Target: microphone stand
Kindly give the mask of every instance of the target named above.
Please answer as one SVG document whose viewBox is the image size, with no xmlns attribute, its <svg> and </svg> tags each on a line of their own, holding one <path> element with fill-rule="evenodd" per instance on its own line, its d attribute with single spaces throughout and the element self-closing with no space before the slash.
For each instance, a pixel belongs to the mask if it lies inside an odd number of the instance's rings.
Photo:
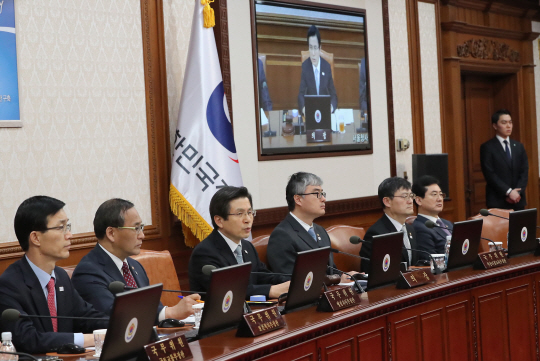
<svg viewBox="0 0 540 361">
<path fill-rule="evenodd" d="M 404 247 L 403 248 L 403 249 L 422 253 L 427 254 L 432 262 L 434 266 L 434 271 L 433 269 L 435 275 L 441 274 L 442 272 L 438 266 L 434 259 L 430 253 L 426 251 L 416 249 L 412 249 Z"/>
<path fill-rule="evenodd" d="M 342 271 L 334 267 L 328 266 L 327 267 L 329 268 L 343 273 L 351 278 L 355 284 L 357 289 L 357 293 L 364 293 L 366 292 L 355 278 L 350 274 Z"/>
</svg>

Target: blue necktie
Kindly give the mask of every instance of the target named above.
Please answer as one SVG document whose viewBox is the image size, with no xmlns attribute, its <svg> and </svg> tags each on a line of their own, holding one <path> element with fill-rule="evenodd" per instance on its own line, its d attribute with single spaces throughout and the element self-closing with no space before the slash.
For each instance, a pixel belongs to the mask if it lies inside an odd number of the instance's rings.
<svg viewBox="0 0 540 361">
<path fill-rule="evenodd" d="M 503 141 L 505 145 L 505 151 L 508 158 L 508 160 L 510 160 L 511 162 L 512 159 L 510 151 L 508 144 L 508 141 L 506 140 Z"/>
<path fill-rule="evenodd" d="M 317 92 L 317 95 L 319 95 L 320 76 L 319 73 L 318 68 L 315 72 L 315 76 Z"/>
<path fill-rule="evenodd" d="M 242 255 L 242 249 L 241 245 L 238 245 L 238 246 L 233 253 L 235 254 L 235 257 L 239 265 L 244 263 Z"/>
<path fill-rule="evenodd" d="M 311 227 L 308 231 L 308 232 L 313 239 L 317 242 L 316 234 L 315 233 L 313 227 Z"/>
</svg>

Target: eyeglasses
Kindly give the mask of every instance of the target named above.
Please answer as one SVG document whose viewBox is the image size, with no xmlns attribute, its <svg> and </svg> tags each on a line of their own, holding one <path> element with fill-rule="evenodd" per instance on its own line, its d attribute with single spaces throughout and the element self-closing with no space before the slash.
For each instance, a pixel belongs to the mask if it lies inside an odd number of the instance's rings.
<svg viewBox="0 0 540 361">
<path fill-rule="evenodd" d="M 314 51 L 312 52 L 317 51 L 321 48 L 318 46 L 309 46 L 309 51 Z"/>
<path fill-rule="evenodd" d="M 135 227 L 115 227 L 113 228 L 124 229 L 130 229 L 135 231 L 137 235 L 138 235 L 143 232 L 145 225 L 143 224 L 140 225 Z"/>
<path fill-rule="evenodd" d="M 297 194 L 301 196 L 308 195 L 316 195 L 317 198 L 320 199 L 323 197 L 326 198 L 326 192 L 311 192 L 313 193 Z"/>
<path fill-rule="evenodd" d="M 446 194 L 442 192 L 438 193 L 434 192 L 430 194 L 430 196 L 436 198 L 440 197 L 444 199 L 446 198 Z"/>
<path fill-rule="evenodd" d="M 247 216 L 249 218 L 255 217 L 256 215 L 256 210 L 250 210 L 246 212 L 240 212 L 232 214 L 228 214 L 228 215 L 233 216 L 235 216 L 243 218 Z"/>
<path fill-rule="evenodd" d="M 55 227 L 45 228 L 45 230 L 61 230 L 65 235 L 67 232 L 71 232 L 71 224 L 69 223 L 64 225 Z"/>
<path fill-rule="evenodd" d="M 394 198 L 396 197 L 404 199 L 404 200 L 408 198 L 413 199 L 417 196 L 413 193 L 403 193 L 405 194 L 398 195 L 394 195 L 388 198 Z"/>
</svg>

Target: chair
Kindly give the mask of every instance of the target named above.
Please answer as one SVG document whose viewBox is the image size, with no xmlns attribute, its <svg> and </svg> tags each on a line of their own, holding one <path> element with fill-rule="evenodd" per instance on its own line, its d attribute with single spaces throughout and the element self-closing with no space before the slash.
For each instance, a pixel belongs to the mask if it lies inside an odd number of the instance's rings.
<svg viewBox="0 0 540 361">
<path fill-rule="evenodd" d="M 333 53 L 329 53 L 321 49 L 320 52 L 320 56 L 330 64 L 333 78 L 335 79 L 334 62 L 334 55 Z M 301 51 L 301 61 L 302 63 L 310 57 L 309 50 L 307 51 Z"/>
<path fill-rule="evenodd" d="M 416 219 L 418 217 L 416 216 L 409 216 L 408 218 L 407 216 L 405 223 L 409 225 L 412 225 Z"/>
<path fill-rule="evenodd" d="M 141 249 L 139 255 L 133 256 L 131 257 L 141 263 L 147 274 L 150 284 L 163 283 L 163 289 L 181 290 L 173 260 L 169 251 L 167 250 L 162 251 L 146 250 Z M 173 306 L 177 304 L 179 300 L 178 296 L 181 293 L 163 292 L 161 298 L 161 302 L 166 306 Z"/>
<path fill-rule="evenodd" d="M 268 235 L 262 235 L 252 240 L 252 243 L 256 250 L 258 254 L 260 260 L 266 265 L 267 265 L 267 249 L 268 241 L 270 236 Z"/>
<path fill-rule="evenodd" d="M 359 255 L 362 246 L 362 242 L 356 245 L 350 243 L 349 238 L 352 236 L 357 236 L 361 238 L 365 237 L 365 232 L 364 228 L 345 225 L 335 225 L 326 229 L 331 241 L 331 247 L 350 254 Z M 334 262 L 337 268 L 345 272 L 352 271 L 360 271 L 361 259 L 349 256 L 335 253 L 334 256 Z"/>
<path fill-rule="evenodd" d="M 481 237 L 488 238 L 495 242 L 502 242 L 503 248 L 507 248 L 507 236 L 509 229 L 509 221 L 507 220 L 492 216 L 484 217 L 478 214 L 468 219 L 476 219 L 483 218 L 483 223 Z M 508 218 L 509 214 L 512 210 L 500 209 L 493 208 L 495 209 L 489 209 L 489 212 L 500 216 Z M 489 251 L 489 241 L 482 239 L 480 245 L 479 249 L 479 253 Z"/>
<path fill-rule="evenodd" d="M 63 268 L 65 270 L 69 277 L 70 278 L 71 278 L 76 266 L 77 265 L 74 265 L 70 266 L 64 266 L 60 268 Z"/>
</svg>

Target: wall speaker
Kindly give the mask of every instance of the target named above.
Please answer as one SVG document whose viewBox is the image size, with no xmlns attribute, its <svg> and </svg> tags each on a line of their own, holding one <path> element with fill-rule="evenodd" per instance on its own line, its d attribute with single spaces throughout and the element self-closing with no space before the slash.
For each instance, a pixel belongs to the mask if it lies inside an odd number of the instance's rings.
<svg viewBox="0 0 540 361">
<path fill-rule="evenodd" d="M 442 192 L 446 193 L 447 197 L 450 197 L 449 189 L 448 168 L 448 154 L 412 154 L 412 161 L 413 183 L 421 176 L 428 175 L 435 177 L 439 180 Z"/>
</svg>

